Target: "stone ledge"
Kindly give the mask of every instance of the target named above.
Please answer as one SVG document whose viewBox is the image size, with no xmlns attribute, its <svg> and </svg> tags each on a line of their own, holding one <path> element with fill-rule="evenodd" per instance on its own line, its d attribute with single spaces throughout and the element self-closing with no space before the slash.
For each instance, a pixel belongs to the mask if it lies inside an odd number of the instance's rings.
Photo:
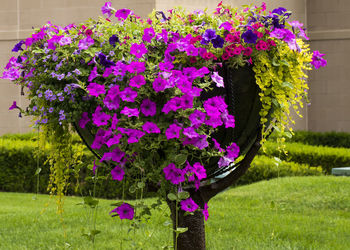
<svg viewBox="0 0 350 250">
<path fill-rule="evenodd" d="M 310 31 L 307 33 L 310 38 L 311 41 L 324 40 L 335 40 L 346 39 L 344 40 L 350 39 L 350 29 L 345 29 L 343 30 L 330 30 L 314 31 Z"/>
</svg>

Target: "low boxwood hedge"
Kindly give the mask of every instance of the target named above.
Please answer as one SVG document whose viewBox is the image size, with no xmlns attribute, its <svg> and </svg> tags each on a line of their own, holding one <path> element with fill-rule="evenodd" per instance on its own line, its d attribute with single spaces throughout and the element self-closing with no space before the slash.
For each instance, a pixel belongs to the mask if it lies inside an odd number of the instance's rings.
<svg viewBox="0 0 350 250">
<path fill-rule="evenodd" d="M 264 154 L 268 156 L 272 156 L 281 158 L 282 160 L 295 162 L 305 164 L 312 166 L 321 166 L 323 170 L 326 174 L 330 174 L 332 168 L 339 167 L 345 167 L 350 166 L 350 149 L 346 148 L 336 148 L 320 146 L 315 146 L 307 145 L 300 143 L 285 143 L 287 154 L 284 154 L 279 151 L 276 143 L 269 141 L 265 143 L 266 152 L 260 151 L 260 154 Z"/>
</svg>

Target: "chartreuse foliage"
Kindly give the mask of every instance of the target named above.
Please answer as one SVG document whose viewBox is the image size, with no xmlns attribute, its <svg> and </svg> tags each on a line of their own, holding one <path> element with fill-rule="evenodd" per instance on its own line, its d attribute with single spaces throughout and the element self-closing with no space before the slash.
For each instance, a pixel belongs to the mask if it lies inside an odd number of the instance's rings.
<svg viewBox="0 0 350 250">
<path fill-rule="evenodd" d="M 302 177 L 282 178 L 261 182 L 232 189 L 214 198 L 209 204 L 210 219 L 206 222 L 206 236 L 208 240 L 207 250 L 246 249 L 315 249 L 326 250 L 330 249 L 341 250 L 346 249 L 350 244 L 349 232 L 350 228 L 350 183 L 347 178 L 326 176 L 328 177 Z M 93 248 L 89 241 L 81 238 L 81 232 L 86 231 L 85 224 L 86 218 L 81 216 L 87 210 L 83 207 L 76 205 L 82 199 L 75 197 L 66 197 L 64 218 L 65 226 L 63 230 L 57 217 L 55 205 L 51 203 L 45 212 L 41 214 L 43 206 L 50 198 L 45 195 L 38 195 L 37 200 L 32 200 L 32 194 L 0 193 L 1 249 L 13 250 L 22 249 L 62 249 L 66 248 L 86 250 Z M 146 249 L 158 249 L 164 246 L 171 245 L 171 233 L 164 228 L 170 223 L 166 217 L 167 209 L 165 204 L 161 206 L 161 210 L 153 211 L 151 219 L 136 232 L 127 233 L 128 223 L 117 223 L 109 218 L 108 213 L 111 208 L 109 200 L 100 200 L 99 207 L 101 212 L 98 219 L 97 228 L 103 231 L 96 240 L 99 249 L 136 249 L 130 240 L 121 241 L 132 236 L 135 240 L 137 248 Z M 151 199 L 145 201 L 147 205 L 155 201 Z M 62 235 L 65 229 L 66 238 Z"/>
</svg>

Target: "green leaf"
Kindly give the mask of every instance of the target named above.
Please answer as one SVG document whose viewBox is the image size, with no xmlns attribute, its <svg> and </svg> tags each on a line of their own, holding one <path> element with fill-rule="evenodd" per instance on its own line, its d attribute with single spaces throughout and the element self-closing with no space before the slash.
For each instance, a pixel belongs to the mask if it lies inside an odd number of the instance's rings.
<svg viewBox="0 0 350 250">
<path fill-rule="evenodd" d="M 86 197 L 84 199 L 84 204 L 90 206 L 91 208 L 95 208 L 98 204 L 100 202 L 96 199 L 94 199 L 90 196 Z"/>
<path fill-rule="evenodd" d="M 118 202 L 110 204 L 110 206 L 117 206 L 118 207 L 124 203 L 125 202 L 122 201 Z"/>
<path fill-rule="evenodd" d="M 136 191 L 135 185 L 134 187 L 133 185 L 129 187 L 129 192 L 131 193 L 135 193 Z"/>
<path fill-rule="evenodd" d="M 170 201 L 174 201 L 177 200 L 177 196 L 173 193 L 169 193 L 167 196 Z"/>
<path fill-rule="evenodd" d="M 189 230 L 188 229 L 187 227 L 185 228 L 179 227 L 175 230 L 174 231 L 179 234 L 180 234 L 185 232 Z"/>
<path fill-rule="evenodd" d="M 178 154 L 180 155 L 175 156 L 175 163 L 178 165 L 182 165 L 186 162 L 187 158 L 187 155 L 182 154 Z"/>
<path fill-rule="evenodd" d="M 282 87 L 287 87 L 291 89 L 293 89 L 293 85 L 289 82 L 284 82 L 280 85 L 282 85 Z"/>
<path fill-rule="evenodd" d="M 35 175 L 39 175 L 42 169 L 40 167 L 36 169 Z"/>
<path fill-rule="evenodd" d="M 277 67 L 281 65 L 277 62 L 277 58 L 275 56 L 272 61 L 272 65 Z"/>
<path fill-rule="evenodd" d="M 178 197 L 181 201 L 182 200 L 189 198 L 190 196 L 189 192 L 183 191 L 185 192 L 182 192 L 178 193 Z"/>
<path fill-rule="evenodd" d="M 289 132 L 285 132 L 284 135 L 289 138 L 292 138 L 292 134 Z"/>
<path fill-rule="evenodd" d="M 172 222 L 170 221 L 166 221 L 162 224 L 165 226 L 171 226 L 172 224 Z"/>
<path fill-rule="evenodd" d="M 145 183 L 143 182 L 138 182 L 137 185 L 139 189 L 141 189 L 145 187 Z"/>
</svg>

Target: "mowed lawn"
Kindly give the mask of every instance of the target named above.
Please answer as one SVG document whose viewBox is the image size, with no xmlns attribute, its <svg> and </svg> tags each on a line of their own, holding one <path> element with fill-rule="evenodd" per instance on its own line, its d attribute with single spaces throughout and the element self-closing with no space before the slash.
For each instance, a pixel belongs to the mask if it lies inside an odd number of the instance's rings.
<svg viewBox="0 0 350 250">
<path fill-rule="evenodd" d="M 321 177 L 299 177 L 281 178 L 257 183 L 250 185 L 233 188 L 219 195 L 209 202 L 209 210 L 210 218 L 206 223 L 207 249 L 330 249 L 350 249 L 350 177 L 340 177 L 325 176 Z M 113 208 L 109 205 L 115 201 L 108 200 L 100 200 L 96 229 L 102 232 L 96 236 L 95 246 L 83 236 L 81 232 L 89 233 L 89 227 L 87 215 L 89 211 L 86 207 L 75 204 L 82 202 L 82 197 L 66 197 L 62 218 L 56 213 L 55 200 L 46 195 L 39 195 L 33 200 L 33 194 L 7 193 L 0 193 L 0 249 L 123 249 L 161 249 L 172 244 L 171 232 L 169 227 L 165 226 L 169 212 L 165 204 L 152 214 L 152 218 L 139 229 L 128 233 L 130 221 L 121 221 L 118 217 L 111 218 L 107 213 Z M 155 201 L 151 199 L 145 202 Z"/>
</svg>

